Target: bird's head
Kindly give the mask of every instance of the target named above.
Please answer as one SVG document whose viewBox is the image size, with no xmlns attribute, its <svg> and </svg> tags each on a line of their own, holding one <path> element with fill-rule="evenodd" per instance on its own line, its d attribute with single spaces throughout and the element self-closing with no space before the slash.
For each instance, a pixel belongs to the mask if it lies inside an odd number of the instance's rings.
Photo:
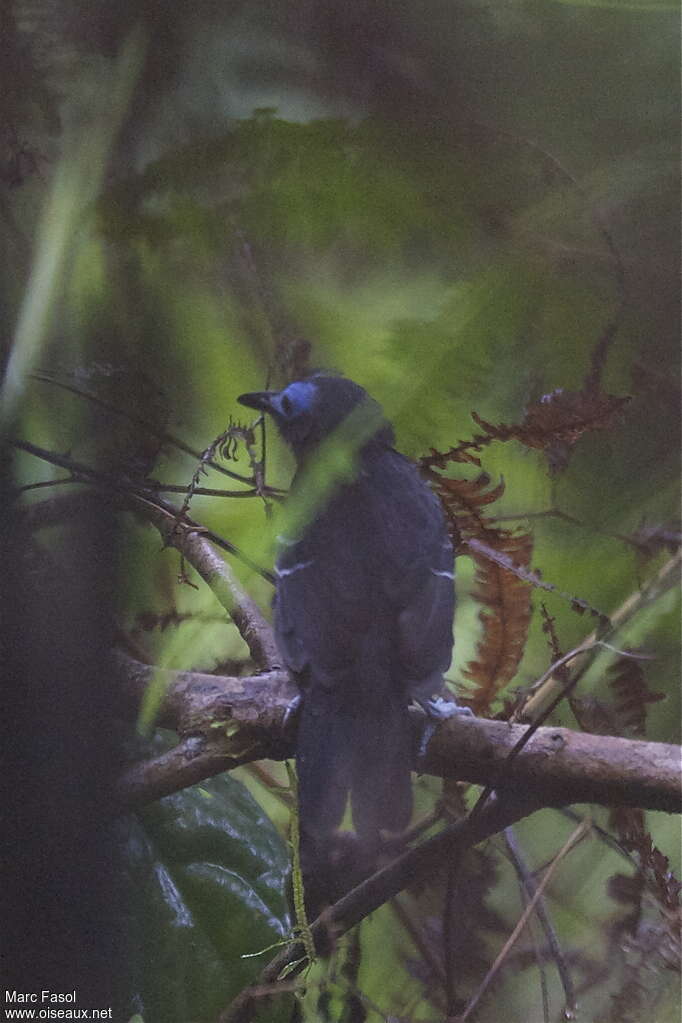
<svg viewBox="0 0 682 1023">
<path fill-rule="evenodd" d="M 273 418 L 282 437 L 291 447 L 299 460 L 335 431 L 351 413 L 359 435 L 365 434 L 360 446 L 373 440 L 389 445 L 394 441 L 391 425 L 383 417 L 380 406 L 359 385 L 344 377 L 319 373 L 291 383 L 280 391 L 266 391 L 243 394 L 237 399 L 242 405 L 269 413 Z"/>
</svg>

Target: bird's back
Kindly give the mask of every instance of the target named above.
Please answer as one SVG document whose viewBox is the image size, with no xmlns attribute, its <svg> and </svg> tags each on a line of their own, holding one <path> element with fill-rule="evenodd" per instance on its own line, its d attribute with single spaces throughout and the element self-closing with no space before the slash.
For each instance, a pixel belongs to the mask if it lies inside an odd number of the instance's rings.
<svg viewBox="0 0 682 1023">
<path fill-rule="evenodd" d="M 323 834 L 339 824 L 350 791 L 354 824 L 360 836 L 382 829 L 397 831 L 406 826 L 411 810 L 411 737 L 407 707 L 410 696 L 425 697 L 439 691 L 451 656 L 454 606 L 453 555 L 438 502 L 412 464 L 392 449 L 376 443 L 362 453 L 357 479 L 338 488 L 316 513 L 298 541 L 285 543 L 277 565 L 275 624 L 279 648 L 306 689 L 299 733 L 298 752 L 302 819 Z"/>
</svg>

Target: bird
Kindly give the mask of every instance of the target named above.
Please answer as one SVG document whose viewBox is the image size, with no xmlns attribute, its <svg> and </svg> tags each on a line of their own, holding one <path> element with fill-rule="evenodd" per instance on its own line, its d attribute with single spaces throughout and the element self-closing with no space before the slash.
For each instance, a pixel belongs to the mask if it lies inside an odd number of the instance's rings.
<svg viewBox="0 0 682 1023">
<path fill-rule="evenodd" d="M 395 449 L 394 431 L 377 402 L 358 384 L 340 374 L 318 371 L 288 384 L 282 390 L 245 393 L 237 399 L 242 405 L 270 415 L 297 464 L 289 499 L 299 502 L 293 535 L 282 535 L 275 568 L 274 629 L 279 653 L 302 690 L 296 749 L 301 836 L 309 863 L 319 862 L 326 842 L 338 830 L 350 799 L 353 827 L 364 848 L 376 850 L 384 833 L 397 834 L 408 825 L 412 810 L 411 770 L 414 757 L 414 741 L 409 712 L 410 701 L 418 701 L 431 716 L 442 717 L 462 710 L 454 701 L 443 701 L 444 674 L 451 662 L 455 606 L 454 553 L 440 502 L 413 463 Z"/>
</svg>

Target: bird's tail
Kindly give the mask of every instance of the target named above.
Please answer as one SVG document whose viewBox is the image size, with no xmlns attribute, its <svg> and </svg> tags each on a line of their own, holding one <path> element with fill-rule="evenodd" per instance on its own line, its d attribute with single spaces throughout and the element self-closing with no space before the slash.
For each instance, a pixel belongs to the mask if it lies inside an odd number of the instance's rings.
<svg viewBox="0 0 682 1023">
<path fill-rule="evenodd" d="M 411 780 L 412 738 L 406 701 L 393 693 L 379 700 L 374 689 L 371 701 L 365 693 L 358 693 L 356 699 L 324 687 L 312 685 L 304 697 L 299 727 L 297 761 L 301 823 L 304 832 L 322 838 L 339 827 L 350 795 L 354 827 L 361 842 L 376 844 L 380 830 L 399 832 L 409 823 L 412 806 Z"/>
</svg>

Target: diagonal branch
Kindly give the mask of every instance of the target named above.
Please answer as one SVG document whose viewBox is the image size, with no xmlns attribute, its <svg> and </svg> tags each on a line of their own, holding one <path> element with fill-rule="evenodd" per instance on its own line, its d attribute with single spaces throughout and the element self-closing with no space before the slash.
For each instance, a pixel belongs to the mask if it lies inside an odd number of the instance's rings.
<svg viewBox="0 0 682 1023">
<path fill-rule="evenodd" d="M 135 502 L 137 507 L 158 530 L 167 545 L 175 547 L 193 566 L 228 613 L 248 646 L 256 666 L 267 671 L 278 666 L 280 661 L 272 629 L 256 603 L 241 586 L 231 568 L 215 551 L 209 540 L 203 536 L 201 527 L 178 520 L 177 510 L 161 501 L 150 502 L 141 500 Z"/>
<path fill-rule="evenodd" d="M 141 485 L 123 484 L 110 475 L 95 473 L 90 481 L 100 485 L 111 500 L 111 490 L 122 508 L 132 509 L 157 528 L 167 546 L 175 547 L 193 566 L 228 613 L 248 646 L 253 661 L 260 670 L 271 670 L 280 664 L 272 629 L 256 602 L 246 593 L 229 565 L 216 553 L 213 544 L 226 547 L 239 556 L 256 571 L 261 570 L 232 545 L 185 517 L 180 518 L 178 509 Z M 41 502 L 24 509 L 24 523 L 27 529 L 45 528 L 65 520 L 82 509 L 82 505 L 102 500 L 101 493 L 95 492 L 73 494 Z M 16 442 L 15 446 L 42 457 L 45 452 L 24 442 Z"/>
<path fill-rule="evenodd" d="M 560 864 L 567 855 L 588 832 L 592 823 L 588 819 L 577 826 L 554 858 L 512 932 L 509 936 L 483 980 L 469 1002 L 465 1011 L 460 1018 L 462 1023 L 468 1019 L 475 1010 L 483 995 L 488 989 L 508 956 L 511 949 L 530 919 L 533 912 L 540 901 L 544 892 Z"/>
<path fill-rule="evenodd" d="M 315 944 L 327 942 L 330 933 L 337 939 L 417 879 L 431 874 L 441 865 L 444 856 L 459 856 L 467 849 L 541 808 L 530 795 L 503 800 L 493 796 L 475 818 L 470 815 L 453 823 L 436 835 L 398 857 L 385 867 L 369 877 L 322 914 L 310 929 Z M 242 992 L 218 1018 L 218 1023 L 251 1023 L 259 1006 L 258 991 L 299 974 L 308 962 L 301 941 L 291 943 L 268 964 L 252 987 Z"/>
</svg>

